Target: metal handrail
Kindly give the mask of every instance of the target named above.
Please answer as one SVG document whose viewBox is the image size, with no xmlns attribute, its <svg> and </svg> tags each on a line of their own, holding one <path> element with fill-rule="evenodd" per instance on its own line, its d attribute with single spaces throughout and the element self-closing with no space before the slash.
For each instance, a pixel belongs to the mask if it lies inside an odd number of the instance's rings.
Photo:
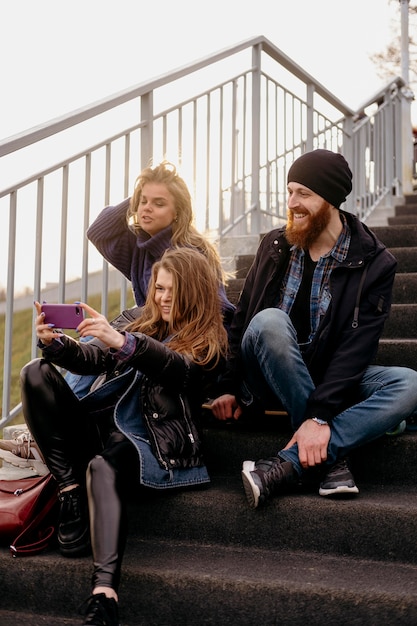
<svg viewBox="0 0 417 626">
<path fill-rule="evenodd" d="M 144 83 L 138 84 L 92 103 L 67 114 L 6 139 L 0 141 L 0 157 L 28 146 L 112 109 L 122 104 L 152 92 L 167 84 L 175 82 L 182 78 L 235 55 L 242 51 L 258 46 L 274 60 L 303 82 L 314 85 L 317 93 L 345 115 L 353 115 L 353 111 L 274 45 L 262 35 L 241 42 L 162 75 Z"/>
</svg>

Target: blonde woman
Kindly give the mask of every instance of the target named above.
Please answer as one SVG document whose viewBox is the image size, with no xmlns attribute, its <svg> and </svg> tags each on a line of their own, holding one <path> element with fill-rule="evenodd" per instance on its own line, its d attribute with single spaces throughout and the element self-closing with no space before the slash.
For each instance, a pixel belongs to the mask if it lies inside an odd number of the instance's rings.
<svg viewBox="0 0 417 626">
<path fill-rule="evenodd" d="M 225 291 L 225 278 L 217 251 L 213 245 L 201 234 L 197 231 L 193 224 L 194 219 L 191 196 L 185 181 L 179 175 L 175 166 L 165 161 L 154 167 L 147 167 L 137 177 L 132 197 L 124 200 L 117 205 L 105 207 L 87 231 L 87 236 L 104 258 L 122 273 L 131 282 L 136 304 L 140 307 L 145 301 L 152 265 L 159 260 L 166 249 L 177 247 L 190 247 L 198 250 L 205 255 L 216 272 L 219 280 L 219 290 L 226 327 L 230 322 L 235 307 L 227 299 Z"/>
<path fill-rule="evenodd" d="M 88 342 L 76 341 L 45 323 L 37 302 L 36 330 L 43 358 L 32 361 L 23 368 L 21 376 L 23 409 L 26 421 L 60 489 L 61 508 L 58 529 L 58 540 L 61 553 L 66 556 L 78 556 L 87 552 L 91 542 L 94 564 L 92 593 L 87 604 L 85 625 L 118 626 L 118 591 L 123 552 L 126 539 L 126 496 L 122 486 L 136 481 L 139 494 L 141 486 L 163 489 L 194 486 L 210 482 L 202 455 L 198 419 L 206 385 L 216 378 L 227 351 L 227 335 L 223 324 L 218 288 L 218 275 L 204 255 L 190 248 L 179 248 L 167 251 L 153 269 L 147 298 L 140 317 L 120 332 L 111 326 L 105 317 L 84 303 L 79 304 L 89 316 L 78 327 L 79 337 L 94 336 L 94 340 Z M 74 393 L 53 364 L 83 374 L 104 374 L 104 380 L 81 400 Z M 87 508 L 90 512 L 91 529 L 89 525 Z"/>
</svg>

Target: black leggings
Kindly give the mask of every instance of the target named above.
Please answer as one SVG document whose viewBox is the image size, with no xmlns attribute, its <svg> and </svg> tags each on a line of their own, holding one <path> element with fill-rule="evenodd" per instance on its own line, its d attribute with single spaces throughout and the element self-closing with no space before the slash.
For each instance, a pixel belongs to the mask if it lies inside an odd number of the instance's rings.
<svg viewBox="0 0 417 626">
<path fill-rule="evenodd" d="M 91 538 L 94 562 L 94 568 L 92 580 L 93 588 L 97 586 L 111 587 L 117 591 L 119 586 L 121 565 L 127 536 L 127 519 L 126 504 L 128 499 L 127 488 L 132 486 L 132 476 L 139 476 L 139 462 L 137 452 L 132 444 L 120 433 L 115 431 L 110 435 L 106 448 L 101 455 L 97 455 L 90 461 L 87 471 L 87 489 L 89 506 Z"/>
<path fill-rule="evenodd" d="M 118 590 L 121 564 L 127 535 L 127 521 L 126 510 L 127 494 L 123 486 L 132 483 L 132 477 L 139 477 L 139 457 L 132 443 L 113 427 L 113 407 L 108 401 L 102 406 L 91 406 L 88 399 L 79 399 L 72 391 L 56 368 L 44 359 L 34 359 L 23 368 L 21 374 L 22 405 L 26 422 L 45 459 L 46 463 L 61 489 L 76 483 L 87 487 L 90 518 L 91 540 L 94 560 L 93 587 L 104 586 Z"/>
</svg>

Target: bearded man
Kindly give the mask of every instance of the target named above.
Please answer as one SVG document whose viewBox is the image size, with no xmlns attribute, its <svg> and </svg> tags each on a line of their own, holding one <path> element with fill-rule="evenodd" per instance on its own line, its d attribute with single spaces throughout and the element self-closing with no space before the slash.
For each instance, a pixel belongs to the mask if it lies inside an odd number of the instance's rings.
<svg viewBox="0 0 417 626">
<path fill-rule="evenodd" d="M 384 367 L 373 365 L 383 327 L 390 309 L 396 260 L 371 231 L 352 214 L 339 209 L 352 189 L 352 174 L 348 164 L 341 154 L 319 149 L 304 154 L 293 163 L 288 172 L 288 221 L 286 227 L 273 230 L 263 238 L 242 290 L 230 331 L 230 359 L 220 384 L 219 397 L 213 401 L 213 413 L 219 420 L 238 419 L 245 413 L 254 418 L 277 401 L 288 412 L 294 433 L 287 445 L 269 458 L 243 462 L 242 479 L 249 505 L 255 508 L 265 503 L 272 496 L 300 483 L 312 467 L 318 469 L 319 495 L 357 494 L 358 490 L 346 459 L 352 450 L 384 434 L 412 414 L 417 406 L 417 371 L 401 367 Z"/>
</svg>

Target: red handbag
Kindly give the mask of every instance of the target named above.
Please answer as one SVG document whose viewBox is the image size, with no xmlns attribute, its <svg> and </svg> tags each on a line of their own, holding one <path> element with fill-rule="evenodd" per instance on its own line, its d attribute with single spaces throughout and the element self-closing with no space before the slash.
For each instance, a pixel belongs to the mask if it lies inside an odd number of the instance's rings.
<svg viewBox="0 0 417 626">
<path fill-rule="evenodd" d="M 0 480 L 0 543 L 8 545 L 13 556 L 35 554 L 52 545 L 56 534 L 59 507 L 58 494 L 58 487 L 53 475 L 49 473 L 44 476 L 31 477 L 14 480 Z"/>
</svg>

